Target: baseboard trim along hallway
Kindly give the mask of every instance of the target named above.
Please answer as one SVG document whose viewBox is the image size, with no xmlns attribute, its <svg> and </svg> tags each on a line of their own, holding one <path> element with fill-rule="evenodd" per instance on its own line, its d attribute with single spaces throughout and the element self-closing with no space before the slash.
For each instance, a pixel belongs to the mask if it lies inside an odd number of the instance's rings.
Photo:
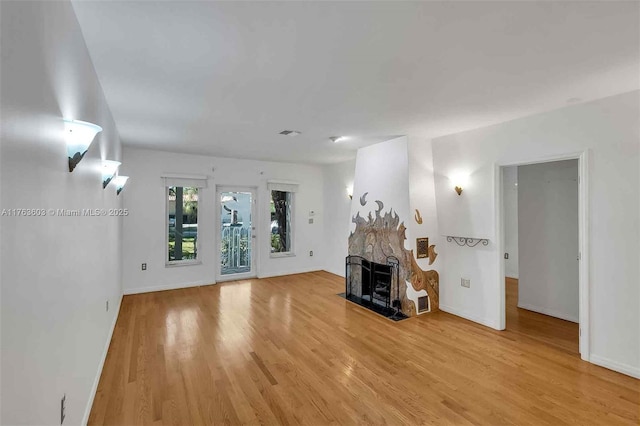
<svg viewBox="0 0 640 426">
<path fill-rule="evenodd" d="M 114 332 L 118 319 L 120 313 L 120 309 L 122 305 L 122 300 L 124 296 L 120 296 L 115 312 L 115 313 L 107 338 L 103 352 L 94 381 L 86 408 L 84 412 L 82 423 L 85 426 L 88 422 L 90 413 L 94 402 L 98 387 L 100 378 L 102 374 L 110 345 L 113 337 Z"/>
</svg>

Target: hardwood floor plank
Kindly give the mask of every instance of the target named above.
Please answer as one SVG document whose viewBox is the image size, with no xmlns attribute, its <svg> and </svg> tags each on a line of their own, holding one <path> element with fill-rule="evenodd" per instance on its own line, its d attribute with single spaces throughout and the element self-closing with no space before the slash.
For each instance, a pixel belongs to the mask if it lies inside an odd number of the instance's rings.
<svg viewBox="0 0 640 426">
<path fill-rule="evenodd" d="M 507 307 L 508 329 L 502 333 L 442 312 L 394 323 L 335 295 L 343 291 L 344 280 L 325 271 L 281 277 L 237 281 L 194 288 L 125 296 L 89 420 L 89 424 L 130 425 L 140 424 L 171 425 L 222 424 L 391 425 L 408 424 L 443 425 L 552 425 L 575 424 L 602 425 L 639 425 L 640 381 L 579 360 L 574 324 Z M 508 303 L 518 299 L 508 289 Z"/>
<path fill-rule="evenodd" d="M 278 383 L 266 366 L 264 364 L 261 358 L 254 352 L 250 352 L 250 355 L 256 364 L 264 374 L 265 376 L 271 384 L 272 385 L 277 385 Z"/>
</svg>

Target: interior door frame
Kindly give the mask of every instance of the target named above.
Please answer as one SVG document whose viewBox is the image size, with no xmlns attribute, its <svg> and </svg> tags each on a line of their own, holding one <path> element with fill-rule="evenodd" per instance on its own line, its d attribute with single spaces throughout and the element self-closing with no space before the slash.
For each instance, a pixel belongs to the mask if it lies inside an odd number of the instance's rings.
<svg viewBox="0 0 640 426">
<path fill-rule="evenodd" d="M 216 282 L 233 281 L 258 277 L 258 263 L 257 259 L 259 251 L 259 234 L 258 201 L 258 187 L 252 186 L 216 185 L 215 220 L 215 252 L 216 274 Z M 220 261 L 221 235 L 221 218 L 220 211 L 222 207 L 221 202 L 221 192 L 250 192 L 252 195 L 251 218 L 252 235 L 251 258 L 251 270 L 246 273 L 241 273 L 226 275 L 222 275 L 222 266 Z"/>
<path fill-rule="evenodd" d="M 496 253 L 499 279 L 499 329 L 503 331 L 506 327 L 506 302 L 504 253 L 505 247 L 505 221 L 503 215 L 504 202 L 503 195 L 503 168 L 508 167 L 577 159 L 579 163 L 578 168 L 578 239 L 579 261 L 579 349 L 581 360 L 590 361 L 590 295 L 589 261 L 590 257 L 589 224 L 589 182 L 588 178 L 589 166 L 589 150 L 580 152 L 518 161 L 496 163 L 494 173 L 496 198 L 495 214 L 498 249 Z"/>
</svg>

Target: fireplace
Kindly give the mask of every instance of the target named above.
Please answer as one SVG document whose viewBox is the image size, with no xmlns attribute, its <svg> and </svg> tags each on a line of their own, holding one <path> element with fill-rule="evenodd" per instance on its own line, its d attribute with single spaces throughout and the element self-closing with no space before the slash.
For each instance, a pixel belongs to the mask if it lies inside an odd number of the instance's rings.
<svg viewBox="0 0 640 426">
<path fill-rule="evenodd" d="M 400 304 L 398 280 L 399 270 L 399 260 L 394 257 L 388 257 L 386 264 L 372 262 L 360 256 L 351 255 L 346 257 L 346 285 L 345 298 L 384 316 L 397 320 L 407 318 L 400 311 Z"/>
</svg>

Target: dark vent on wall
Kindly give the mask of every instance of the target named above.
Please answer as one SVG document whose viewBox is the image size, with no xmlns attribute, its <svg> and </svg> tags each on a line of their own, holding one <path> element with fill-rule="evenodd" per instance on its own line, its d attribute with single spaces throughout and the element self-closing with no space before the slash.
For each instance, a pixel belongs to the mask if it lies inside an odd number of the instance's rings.
<svg viewBox="0 0 640 426">
<path fill-rule="evenodd" d="M 416 245 L 417 259 L 429 257 L 428 256 L 429 238 L 417 238 L 416 241 Z"/>
<path fill-rule="evenodd" d="M 418 313 L 428 312 L 429 308 L 429 303 L 428 296 L 420 296 L 422 297 L 418 297 Z"/>
</svg>

